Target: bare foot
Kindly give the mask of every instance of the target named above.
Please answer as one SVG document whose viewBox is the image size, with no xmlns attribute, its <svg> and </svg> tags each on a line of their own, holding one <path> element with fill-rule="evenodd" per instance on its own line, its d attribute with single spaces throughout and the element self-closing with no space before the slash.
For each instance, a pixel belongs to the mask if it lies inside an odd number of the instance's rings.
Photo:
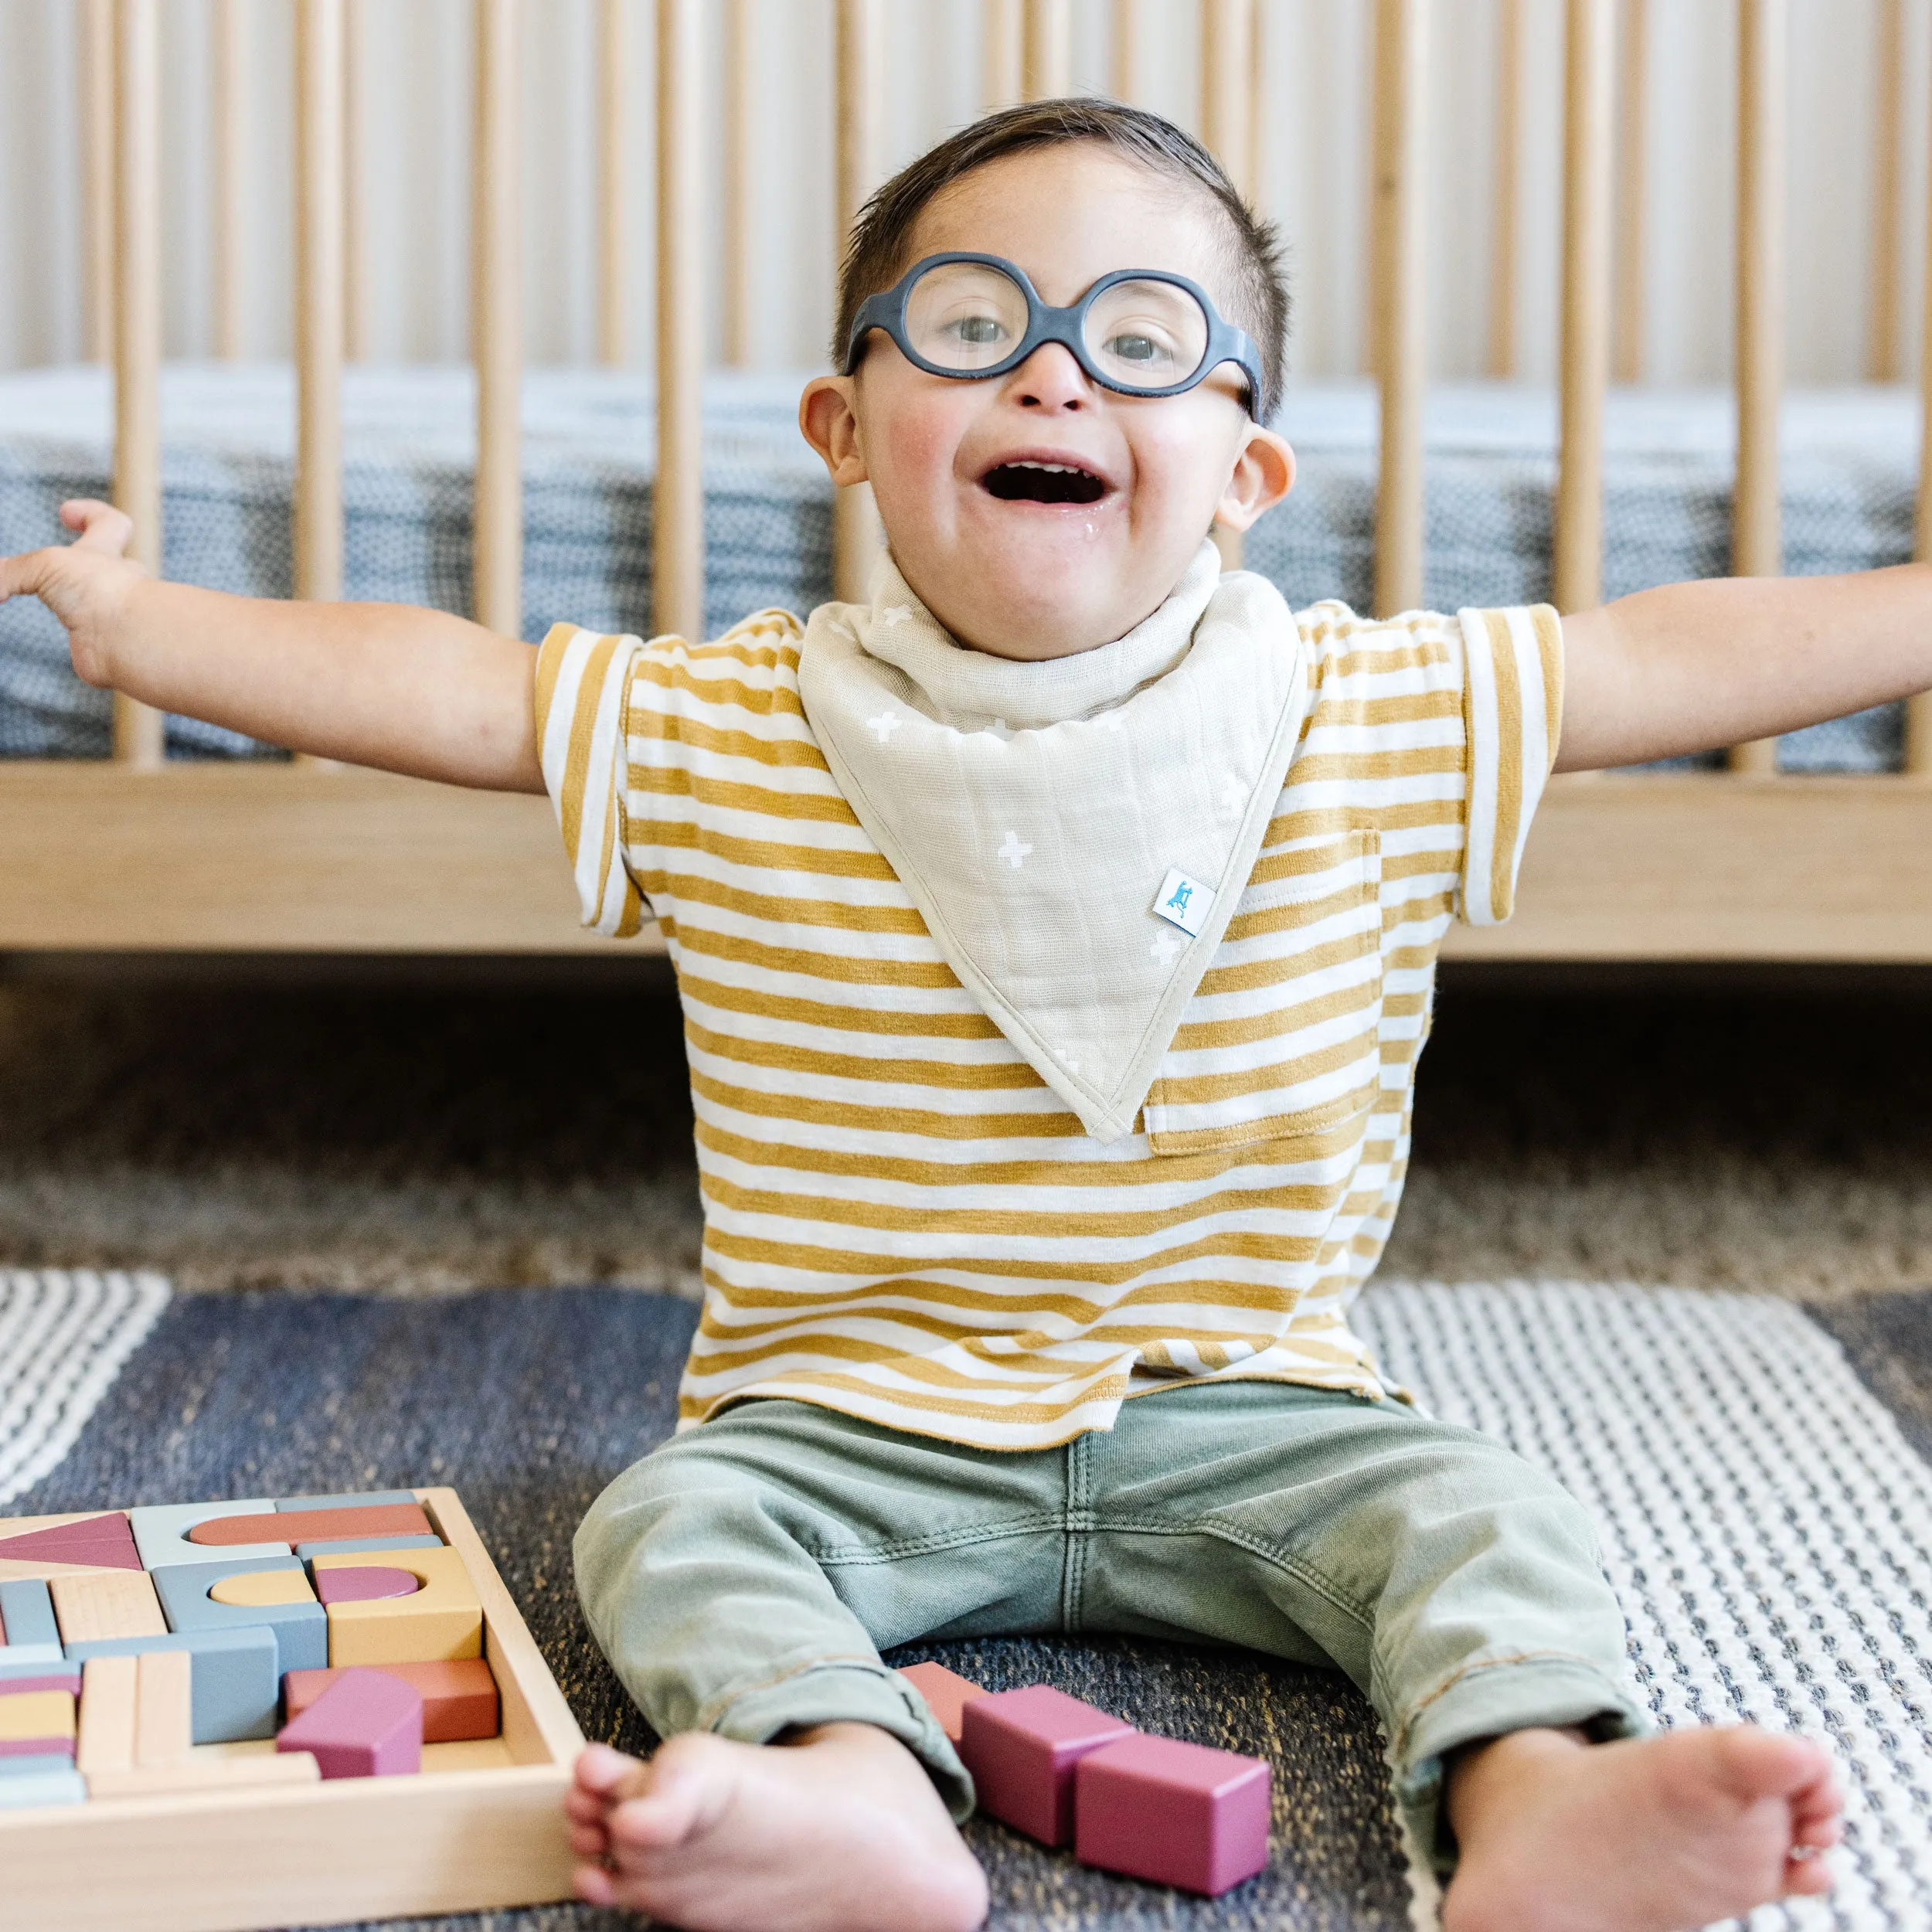
<svg viewBox="0 0 1932 1932">
<path fill-rule="evenodd" d="M 598 1744 L 581 1753 L 567 1804 L 578 1896 L 594 1905 L 623 1906 L 692 1932 L 973 1932 L 987 1911 L 986 1883 L 917 1760 L 889 1734 L 866 1724 L 837 1723 L 804 1733 L 785 1746 L 751 1746 L 696 1732 L 669 1739 L 647 1764 Z"/>
<path fill-rule="evenodd" d="M 1686 1730 L 1594 1746 L 1573 1732 L 1539 1729 L 1508 1735 L 1472 1752 L 1452 1770 L 1447 1801 L 1462 1856 L 1443 1903 L 1444 1932 L 1689 1932 L 1792 1893 L 1822 1894 L 1832 1883 L 1824 1851 L 1839 1840 L 1841 1799 L 1827 1752 L 1804 1738 L 1741 1726 Z"/>
</svg>

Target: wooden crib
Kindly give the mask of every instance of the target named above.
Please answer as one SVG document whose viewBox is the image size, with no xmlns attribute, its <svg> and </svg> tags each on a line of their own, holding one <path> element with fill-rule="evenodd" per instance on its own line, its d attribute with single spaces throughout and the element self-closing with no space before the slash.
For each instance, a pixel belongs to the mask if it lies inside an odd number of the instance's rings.
<svg viewBox="0 0 1932 1932">
<path fill-rule="evenodd" d="M 0 953 L 135 951 L 560 954 L 607 948 L 580 931 L 549 809 L 542 799 L 472 794 L 311 762 L 163 761 L 161 718 L 117 699 L 111 760 L 0 760 Z M 1932 961 L 1932 707 L 1912 706 L 1904 771 L 1886 776 L 1778 776 L 1768 745 L 1738 747 L 1726 772 L 1590 777 L 1553 783 L 1532 837 L 1513 923 L 1453 935 L 1448 951 L 1464 959 Z M 1566 0 L 1560 449 L 1554 567 L 1559 604 L 1583 608 L 1599 598 L 1604 425 L 1616 302 L 1634 298 L 1641 191 L 1613 196 L 1614 171 L 1641 166 L 1616 124 L 1642 111 L 1645 0 Z M 94 354 L 117 372 L 116 492 L 150 568 L 160 559 L 158 0 L 76 0 L 83 13 L 87 275 Z M 339 596 L 343 543 L 340 390 L 358 255 L 348 225 L 345 97 L 361 0 L 295 0 L 298 450 L 294 521 L 297 595 Z M 1421 110 L 1431 0 L 1377 0 L 1374 96 L 1374 365 L 1382 395 L 1375 599 L 1389 612 L 1422 600 L 1424 191 Z M 702 612 L 700 0 L 651 0 L 657 42 L 655 607 L 663 629 L 696 632 Z M 478 390 L 474 609 L 485 624 L 520 628 L 518 0 L 477 0 L 472 321 Z M 1777 570 L 1786 12 L 1783 0 L 1740 0 L 1736 354 L 1739 437 L 1733 566 L 1742 574 Z M 1255 179 L 1265 0 L 1200 0 L 1202 134 L 1241 180 Z M 841 230 L 878 176 L 886 0 L 836 0 L 837 182 Z M 645 25 L 638 0 L 600 0 L 600 342 L 607 359 L 620 353 L 628 217 L 619 142 L 624 36 Z M 984 0 L 988 100 L 1064 93 L 1070 66 L 1069 0 Z M 738 148 L 723 180 L 727 339 L 741 343 L 749 290 L 747 163 Z M 215 0 L 216 143 L 235 141 L 240 0 Z M 869 506 L 849 491 L 835 509 L 835 580 L 849 594 L 876 541 Z M 1512 221 L 1497 223 L 1493 360 L 1506 372 L 1515 263 Z M 729 0 L 727 121 L 750 120 L 745 0 Z M 1893 60 L 1877 113 L 1881 180 L 1896 211 L 1899 123 Z M 216 328 L 235 311 L 233 207 L 216 221 Z M 1123 99 L 1138 92 L 1130 12 L 1116 2 L 1111 87 Z M 1522 0 L 1504 0 L 1505 103 L 1517 97 Z M 1499 208 L 1512 209 L 1518 162 L 1506 109 L 1497 185 Z M 1932 539 L 1932 476 L 1921 460 L 1920 553 Z M 1886 0 L 1894 52 L 1903 0 Z"/>
</svg>

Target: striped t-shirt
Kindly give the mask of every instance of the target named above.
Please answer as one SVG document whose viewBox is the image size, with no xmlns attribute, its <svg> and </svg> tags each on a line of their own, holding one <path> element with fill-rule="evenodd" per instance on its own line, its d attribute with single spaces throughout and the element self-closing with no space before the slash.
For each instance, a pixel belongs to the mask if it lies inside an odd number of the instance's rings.
<svg viewBox="0 0 1932 1932">
<path fill-rule="evenodd" d="M 1043 1448 L 1111 1423 L 1121 1401 L 1189 1377 L 1270 1379 L 1377 1395 L 1386 1390 L 1347 1311 L 1385 1244 L 1406 1171 L 1413 1070 L 1427 1029 L 1436 955 L 1452 916 L 1485 924 L 1508 917 L 1523 841 L 1556 749 L 1561 703 L 1561 631 L 1548 607 L 1366 621 L 1330 602 L 1297 614 L 1310 665 L 1310 709 L 1250 883 L 1172 1041 L 1132 1135 L 1094 1141 L 960 985 L 907 893 L 834 784 L 798 698 L 799 622 L 766 611 L 706 645 L 553 629 L 539 656 L 538 742 L 588 924 L 621 937 L 656 915 L 675 966 L 685 1018 L 705 1217 L 703 1311 L 680 1389 L 681 1427 L 753 1395 L 800 1398 L 901 1430 L 992 1448 Z"/>
</svg>

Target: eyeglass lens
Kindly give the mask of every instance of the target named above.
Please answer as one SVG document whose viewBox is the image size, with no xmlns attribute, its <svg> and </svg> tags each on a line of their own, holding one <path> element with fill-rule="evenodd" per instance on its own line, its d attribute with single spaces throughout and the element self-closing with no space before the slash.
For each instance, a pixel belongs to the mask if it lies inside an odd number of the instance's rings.
<svg viewBox="0 0 1932 1932">
<path fill-rule="evenodd" d="M 1107 380 L 1132 389 L 1159 389 L 1183 381 L 1196 372 L 1206 354 L 1210 325 L 1199 302 L 1186 291 L 1166 281 L 1135 280 L 1111 284 L 1094 302 L 1083 319 L 1083 339 L 1088 356 Z M 920 357 L 937 367 L 964 373 L 993 367 L 1011 355 L 1026 333 L 1027 307 L 1025 293 L 1009 275 L 983 263 L 955 262 L 940 264 L 921 276 L 908 294 L 905 325 L 910 345 Z"/>
</svg>

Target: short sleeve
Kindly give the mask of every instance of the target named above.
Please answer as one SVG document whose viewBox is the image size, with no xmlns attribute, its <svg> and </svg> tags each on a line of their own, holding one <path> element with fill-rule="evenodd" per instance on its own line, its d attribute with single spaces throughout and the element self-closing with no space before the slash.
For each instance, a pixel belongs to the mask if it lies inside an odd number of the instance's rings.
<svg viewBox="0 0 1932 1932">
<path fill-rule="evenodd" d="M 635 637 L 603 635 L 561 623 L 552 628 L 539 649 L 535 689 L 536 730 L 546 786 L 556 811 L 579 896 L 582 923 L 614 937 L 630 937 L 641 930 L 646 916 L 644 899 L 628 867 L 624 806 L 628 784 L 628 710 L 635 659 L 646 647 Z"/>
<path fill-rule="evenodd" d="M 1513 910 L 1515 882 L 1530 825 L 1556 754 L 1562 714 L 1563 648 L 1560 621 L 1552 607 L 1540 605 L 1506 610 L 1463 610 L 1459 614 L 1464 650 L 1463 700 L 1468 766 L 1467 830 L 1458 911 L 1471 925 L 1498 924 L 1507 920 Z"/>
</svg>

